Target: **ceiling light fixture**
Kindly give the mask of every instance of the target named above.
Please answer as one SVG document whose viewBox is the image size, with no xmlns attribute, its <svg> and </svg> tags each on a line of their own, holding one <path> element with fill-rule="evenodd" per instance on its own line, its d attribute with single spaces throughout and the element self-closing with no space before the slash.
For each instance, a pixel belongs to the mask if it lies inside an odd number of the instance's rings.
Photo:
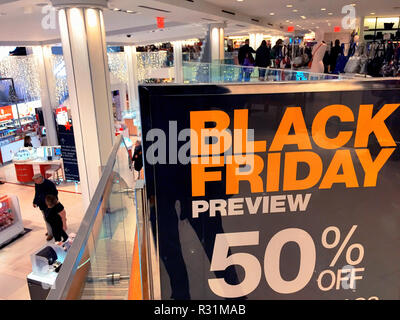
<svg viewBox="0 0 400 320">
<path fill-rule="evenodd" d="M 120 9 L 119 8 L 115 8 L 112 10 L 116 11 L 120 11 Z"/>
<path fill-rule="evenodd" d="M 328 9 L 324 8 L 321 8 L 321 11 L 326 11 Z"/>
<path fill-rule="evenodd" d="M 271 12 L 270 14 L 271 16 L 275 15 L 275 13 Z"/>
<path fill-rule="evenodd" d="M 377 14 L 374 12 L 369 13 L 372 15 L 373 15 Z"/>
<path fill-rule="evenodd" d="M 305 16 L 301 16 L 302 19 L 306 19 L 306 17 Z"/>
<path fill-rule="evenodd" d="M 292 8 L 293 6 L 294 5 L 289 4 L 285 6 L 288 8 Z"/>
<path fill-rule="evenodd" d="M 357 5 L 353 3 L 353 4 L 350 5 L 354 7 Z"/>
<path fill-rule="evenodd" d="M 333 13 L 328 13 L 328 15 L 333 15 Z"/>
</svg>

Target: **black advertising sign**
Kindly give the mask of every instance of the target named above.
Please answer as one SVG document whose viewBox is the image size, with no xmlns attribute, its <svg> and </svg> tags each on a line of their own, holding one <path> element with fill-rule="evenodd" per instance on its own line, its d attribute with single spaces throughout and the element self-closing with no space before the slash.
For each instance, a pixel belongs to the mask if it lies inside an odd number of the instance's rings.
<svg viewBox="0 0 400 320">
<path fill-rule="evenodd" d="M 65 175 L 67 180 L 75 181 L 79 181 L 79 173 L 77 157 L 73 130 L 73 126 L 68 122 L 66 125 L 58 125 L 58 137 L 59 143 L 61 147 L 62 156 L 64 164 Z"/>
<path fill-rule="evenodd" d="M 141 86 L 140 92 L 146 183 L 151 212 L 150 218 L 160 259 L 160 272 L 161 299 L 400 299 L 400 157 L 400 81 L 385 80 L 358 82 L 337 81 L 313 83 L 211 86 Z"/>
</svg>

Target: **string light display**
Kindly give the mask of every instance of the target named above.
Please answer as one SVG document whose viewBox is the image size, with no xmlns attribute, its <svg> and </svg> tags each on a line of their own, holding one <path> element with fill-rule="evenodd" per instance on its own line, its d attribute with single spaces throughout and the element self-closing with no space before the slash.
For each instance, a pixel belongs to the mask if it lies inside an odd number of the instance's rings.
<svg viewBox="0 0 400 320">
<path fill-rule="evenodd" d="M 29 101 L 40 100 L 40 81 L 39 76 L 37 70 L 37 66 L 35 58 L 32 54 L 28 56 L 7 56 L 0 60 L 0 77 L 13 78 L 15 84 L 17 97 L 25 102 Z"/>
<path fill-rule="evenodd" d="M 40 100 L 40 82 L 37 63 L 34 55 L 26 56 L 6 56 L 0 60 L 0 77 L 14 78 L 18 98 L 25 101 L 29 101 Z M 151 70 L 163 68 L 167 66 L 167 51 L 159 51 L 157 52 L 137 52 L 137 60 L 138 82 L 143 83 L 150 78 Z M 65 62 L 63 56 L 53 54 L 51 57 L 54 79 L 55 79 L 54 94 L 60 106 L 68 97 L 68 86 L 65 67 Z M 110 76 L 122 83 L 128 83 L 128 72 L 126 56 L 126 52 L 120 52 L 116 53 L 108 53 Z"/>
<path fill-rule="evenodd" d="M 153 69 L 159 69 L 167 66 L 167 51 L 159 51 L 157 52 L 137 52 L 137 58 L 138 82 L 143 83 L 150 78 L 150 74 Z"/>
<path fill-rule="evenodd" d="M 53 71 L 55 81 L 55 85 L 54 88 L 55 92 L 53 92 L 59 105 L 62 105 L 69 95 L 68 91 L 68 87 L 66 74 L 65 63 L 64 59 L 62 55 L 53 55 L 55 54 L 51 55 L 51 59 Z"/>
<path fill-rule="evenodd" d="M 114 53 L 108 53 L 108 61 L 110 73 L 110 77 L 117 81 L 114 82 L 124 83 L 128 84 L 128 71 L 126 57 L 126 53 L 124 52 L 116 52 Z"/>
</svg>

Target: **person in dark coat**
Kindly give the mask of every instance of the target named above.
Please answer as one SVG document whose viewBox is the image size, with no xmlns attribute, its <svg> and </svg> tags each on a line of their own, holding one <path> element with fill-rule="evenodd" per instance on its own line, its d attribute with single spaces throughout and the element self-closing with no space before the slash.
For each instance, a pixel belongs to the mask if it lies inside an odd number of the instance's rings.
<svg viewBox="0 0 400 320">
<path fill-rule="evenodd" d="M 135 171 L 138 171 L 138 179 L 140 179 L 140 171 L 142 170 L 143 166 L 143 165 L 142 146 L 140 141 L 138 139 L 135 144 L 134 154 L 133 155 L 132 160 L 134 163 L 134 167 Z"/>
<path fill-rule="evenodd" d="M 335 45 L 336 46 L 332 47 L 330 54 L 330 71 L 331 73 L 334 72 L 337 62 L 338 57 L 341 52 L 340 40 L 339 42 L 338 38 L 336 41 L 335 39 Z"/>
<path fill-rule="evenodd" d="M 275 44 L 271 51 L 271 56 L 275 61 L 275 66 L 276 68 L 280 68 L 280 63 L 283 58 L 283 52 L 282 54 L 283 45 L 283 41 L 282 39 L 278 39 Z"/>
<path fill-rule="evenodd" d="M 264 80 L 266 71 L 265 68 L 269 67 L 270 65 L 270 50 L 265 40 L 263 40 L 260 46 L 256 51 L 256 55 L 255 66 L 256 66 L 263 69 L 258 69 L 259 73 L 259 80 L 262 81 Z"/>
<path fill-rule="evenodd" d="M 256 53 L 256 52 L 253 48 L 249 46 L 249 39 L 246 39 L 245 41 L 245 45 L 241 46 L 238 53 L 238 59 L 239 65 L 243 66 L 246 56 L 246 54 L 251 55 L 252 53 Z M 239 79 L 237 80 L 241 82 L 243 79 L 244 72 L 244 68 L 242 67 L 239 74 Z"/>
<path fill-rule="evenodd" d="M 50 241 L 53 237 L 52 229 L 50 225 L 46 220 L 45 212 L 47 208 L 45 199 L 47 195 L 51 195 L 58 196 L 58 191 L 54 183 L 50 180 L 46 179 L 40 174 L 36 174 L 32 178 L 35 184 L 35 194 L 33 202 L 33 206 L 34 208 L 38 207 L 42 211 L 43 217 L 46 223 L 47 232 L 46 235 L 47 236 L 46 241 Z"/>
</svg>

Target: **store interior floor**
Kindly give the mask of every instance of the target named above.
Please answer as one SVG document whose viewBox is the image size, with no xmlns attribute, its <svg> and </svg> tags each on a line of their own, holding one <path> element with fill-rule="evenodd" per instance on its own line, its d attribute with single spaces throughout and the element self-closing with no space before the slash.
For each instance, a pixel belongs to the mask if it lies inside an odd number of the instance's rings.
<svg viewBox="0 0 400 320">
<path fill-rule="evenodd" d="M 31 260 L 31 254 L 42 247 L 47 243 L 45 234 L 46 228 L 41 211 L 37 208 L 33 208 L 32 203 L 34 196 L 34 183 L 24 184 L 17 181 L 14 165 L 12 163 L 0 166 L 0 181 L 6 182 L 0 186 L 0 194 L 15 195 L 18 197 L 24 228 L 32 230 L 1 248 L 0 251 L 0 300 L 30 300 L 29 290 L 27 283 L 27 275 L 32 271 Z M 57 188 L 59 192 L 59 200 L 64 205 L 67 215 L 68 234 L 77 232 L 85 213 L 83 207 L 80 185 L 73 182 L 62 182 Z M 128 184 L 134 186 L 135 182 L 130 170 L 128 168 L 128 161 L 123 152 L 119 158 L 124 160 L 122 160 L 120 173 Z M 130 136 L 134 145 L 138 137 Z M 35 168 L 35 173 L 39 172 L 39 168 Z M 50 241 L 54 244 L 54 239 Z M 134 225 L 137 221 L 133 221 Z"/>
<path fill-rule="evenodd" d="M 32 203 L 34 196 L 34 184 L 22 184 L 17 181 L 13 164 L 8 164 L 0 167 L 0 179 L 5 183 L 0 186 L 0 194 L 15 195 L 18 197 L 24 228 L 32 230 L 0 249 L 0 299 L 7 300 L 25 300 L 30 298 L 26 277 L 31 271 L 31 264 L 30 255 L 35 251 L 39 249 L 47 243 L 45 234 L 46 228 L 41 211 L 37 208 L 33 208 Z M 68 233 L 76 233 L 82 220 L 84 213 L 80 185 L 70 182 L 58 184 L 59 196 L 60 202 L 65 206 L 67 217 Z"/>
</svg>

